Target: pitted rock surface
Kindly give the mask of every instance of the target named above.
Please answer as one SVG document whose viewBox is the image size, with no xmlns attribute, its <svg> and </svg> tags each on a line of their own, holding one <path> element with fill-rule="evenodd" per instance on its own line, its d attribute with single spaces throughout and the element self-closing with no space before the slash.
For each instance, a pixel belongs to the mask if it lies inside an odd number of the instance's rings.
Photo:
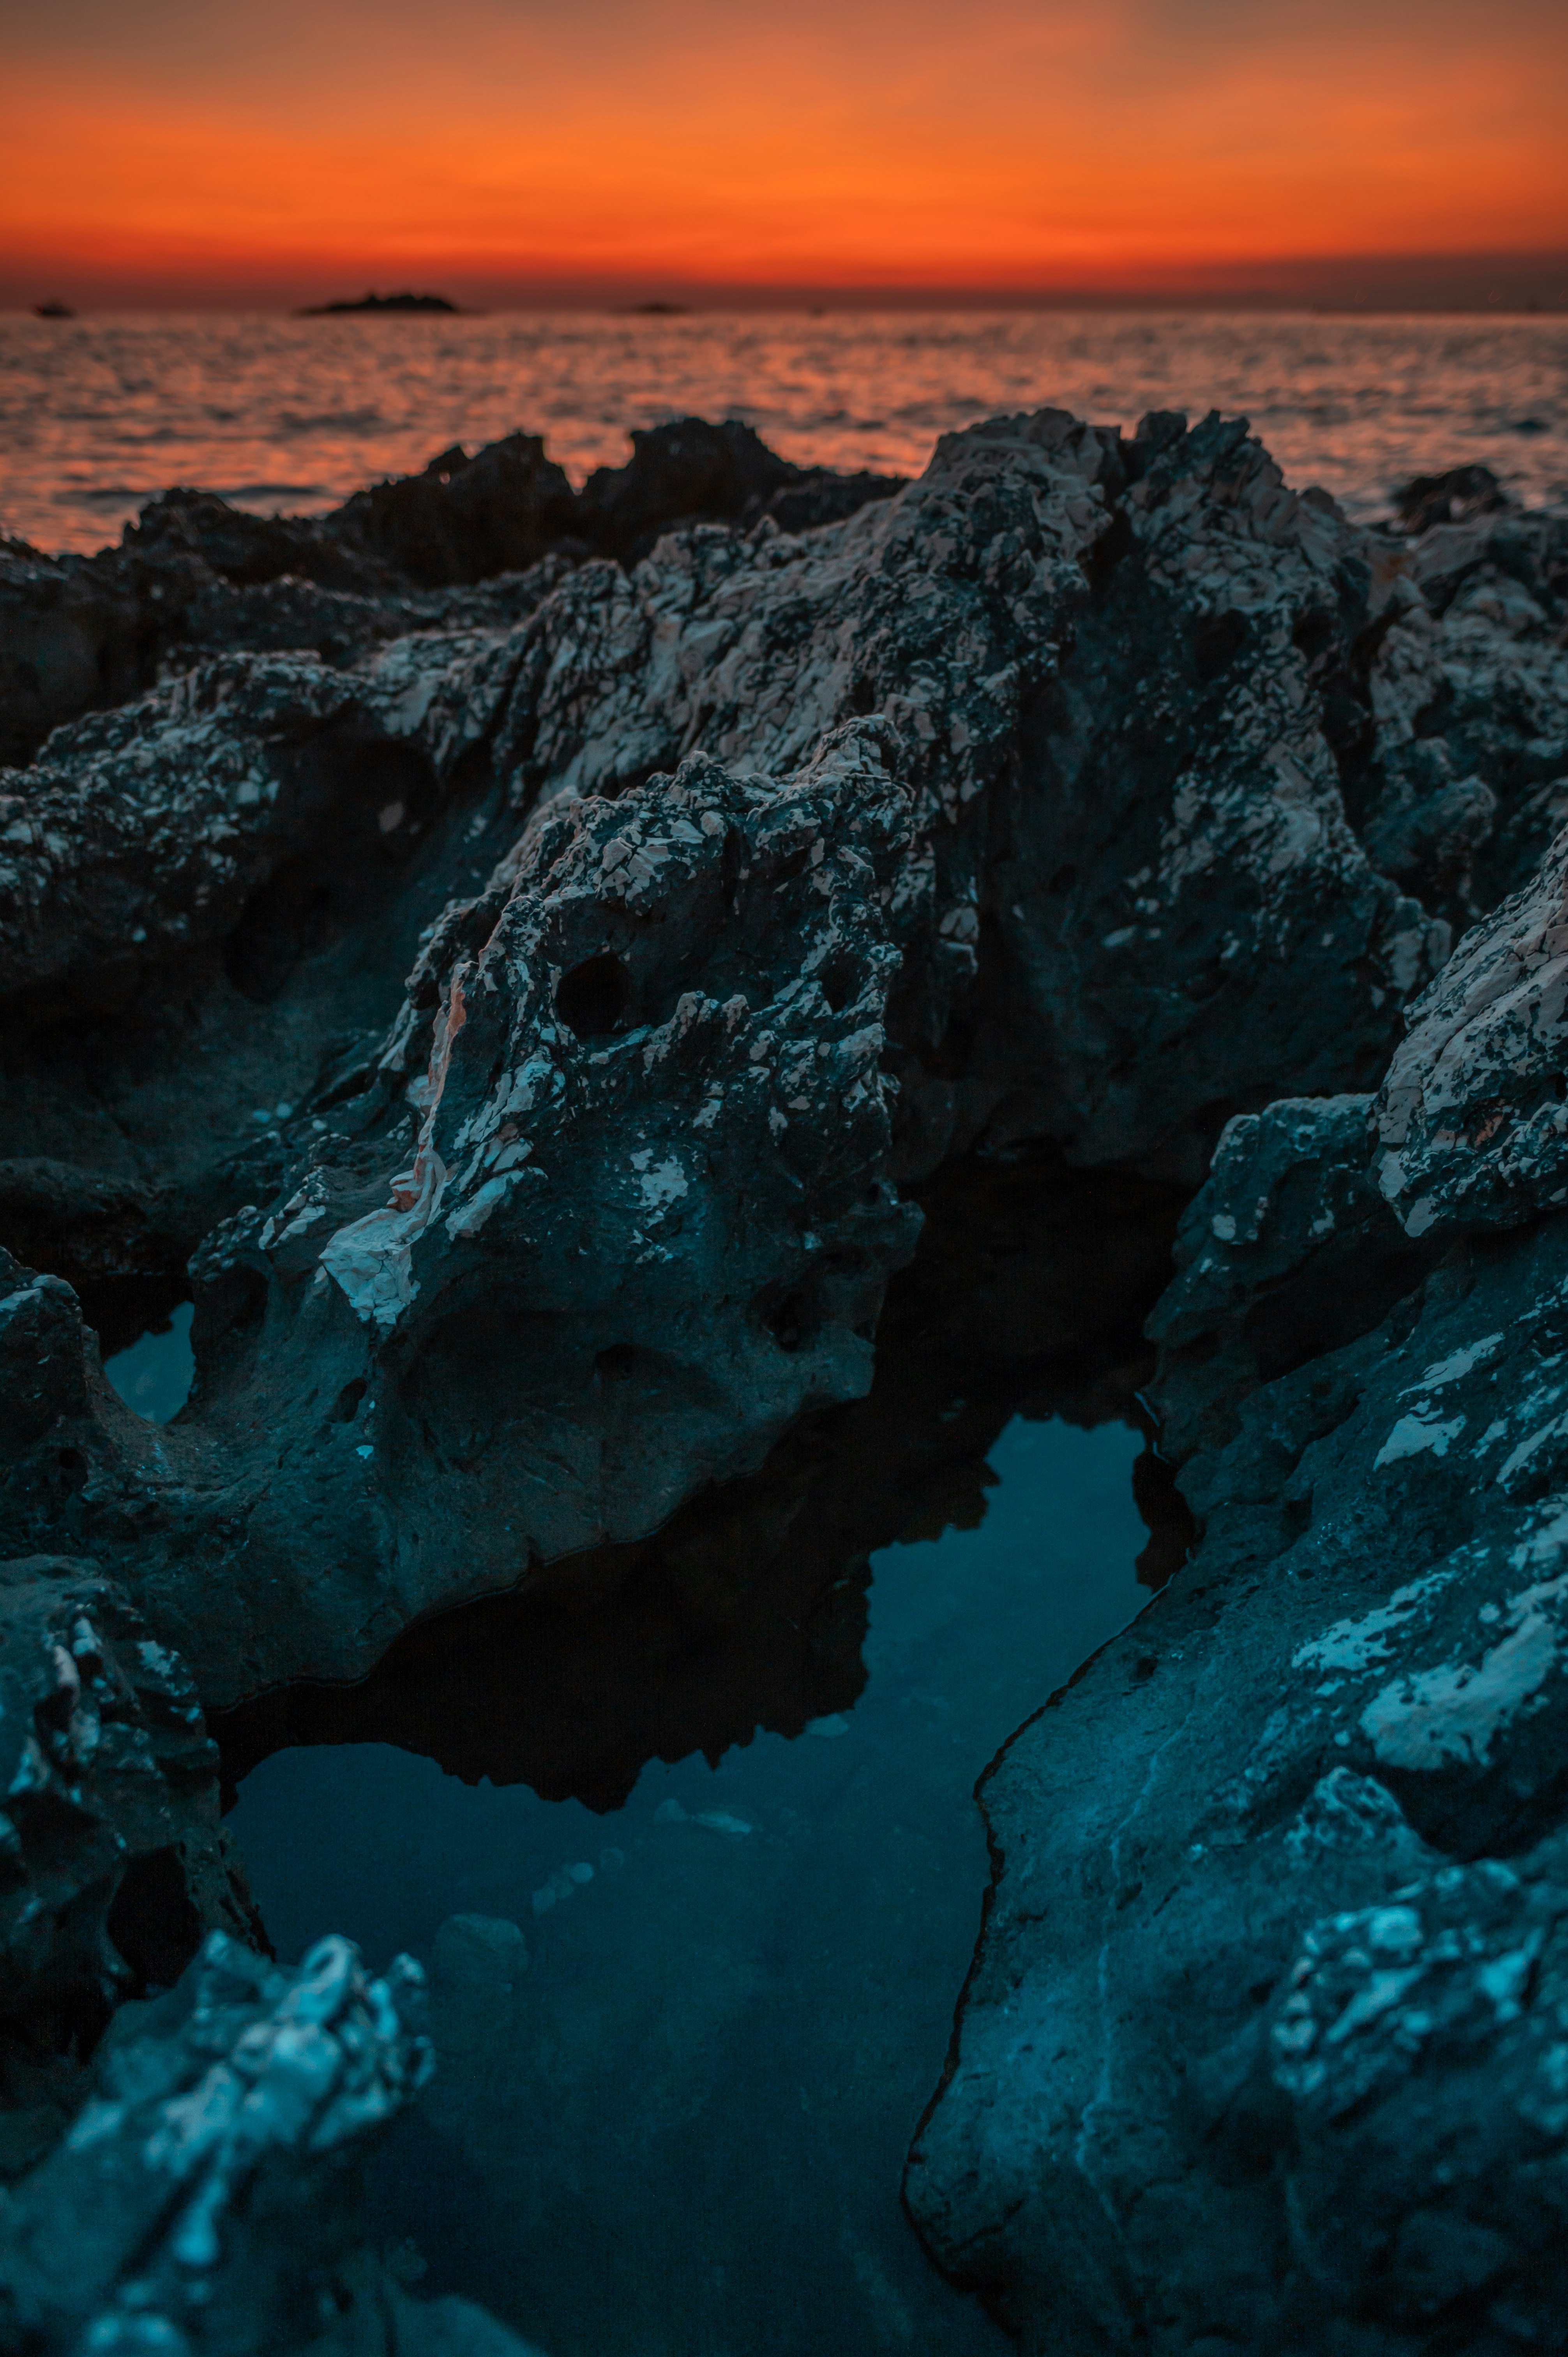
<svg viewBox="0 0 1568 2357">
<path fill-rule="evenodd" d="M 1470 1225 L 1507 1225 L 1523 1222 L 1568 1200 L 1568 1106 L 1563 1079 L 1568 1045 L 1568 836 L 1559 836 L 1535 876 L 1466 938 L 1442 975 L 1412 1009 L 1409 1034 L 1396 1052 L 1378 1103 L 1378 1182 L 1410 1236 L 1442 1235 Z"/>
<path fill-rule="evenodd" d="M 661 550 L 629 576 L 587 566 L 536 618 L 497 752 L 538 796 L 612 791 L 699 744 L 775 772 L 853 712 L 880 709 L 904 738 L 950 957 L 905 1036 L 929 1064 L 957 1021 L 970 1033 L 964 1071 L 910 1090 L 905 1162 L 918 1168 L 972 1138 L 1004 1103 L 1012 1133 L 1045 1128 L 1082 1161 L 1122 1160 L 1195 1179 L 1214 1139 L 1216 1105 L 1268 1100 L 1287 1071 L 1304 1086 L 1376 1073 L 1394 1006 L 1440 963 L 1447 935 L 1369 866 L 1345 818 L 1338 771 L 1300 634 L 1338 644 L 1373 608 L 1363 546 L 1328 504 L 1298 500 L 1240 426 L 1160 422 L 1132 447 L 1055 412 L 945 436 L 923 479 L 901 497 L 806 541 L 696 535 Z M 1300 962 L 1310 955 L 1316 988 L 1299 991 Z"/>
<path fill-rule="evenodd" d="M 242 1210 L 215 1230 L 199 1254 L 197 1340 L 239 1334 L 190 1415 L 151 1446 L 83 1390 L 71 1400 L 85 1478 L 41 1508 L 50 1524 L 95 1534 L 163 1627 L 194 1647 L 204 1694 L 221 1702 L 289 1674 L 363 1672 L 402 1625 L 433 1604 L 517 1581 L 532 1564 L 656 1527 L 695 1487 L 750 1469 L 803 1407 L 859 1395 L 871 1382 L 871 1331 L 887 1275 L 911 1252 L 918 1219 L 886 1183 L 892 1086 L 879 1068 L 897 929 L 917 930 L 929 913 L 907 877 L 909 800 L 887 770 L 885 724 L 841 730 L 796 780 L 748 780 L 701 759 L 616 804 L 596 801 L 552 815 L 481 901 L 454 909 L 428 945 L 413 989 L 436 1013 L 396 1024 L 383 1060 L 381 1126 L 348 1135 L 317 1115 L 291 1125 L 292 1166 L 271 1203 Z M 209 1603 L 214 1564 L 245 1562 L 230 1597 L 220 1634 Z"/>
<path fill-rule="evenodd" d="M 449 635 L 435 641 L 402 640 L 359 674 L 346 675 L 306 656 L 231 657 L 201 666 L 130 709 L 86 718 L 53 738 L 48 757 L 27 772 L 0 772 L 0 880 L 6 943 L 0 989 L 36 985 L 120 958 L 138 965 L 199 941 L 233 934 L 250 899 L 289 859 L 354 811 L 357 758 L 383 746 L 407 746 L 430 771 L 432 797 L 467 748 L 484 736 L 510 679 L 507 643 L 492 635 Z M 342 846 L 361 860 L 429 814 L 392 798 L 360 821 L 365 841 Z"/>
<path fill-rule="evenodd" d="M 235 1852 L 219 1820 L 218 1761 L 189 1674 L 92 1563 L 37 1555 L 0 1563 L 0 1761 L 5 1796 L 0 1829 L 0 2072 L 6 2105 L 0 2129 L 0 2177 L 9 2177 L 55 2141 L 78 2093 L 79 2062 L 119 2002 L 178 1977 L 208 1926 L 255 1940 L 260 1931 Z M 0 1305 L 6 1337 L 13 1340 L 27 1306 L 13 1296 Z"/>
<path fill-rule="evenodd" d="M 3 1573 L 5 1814 L 0 1827 L 6 1885 L 0 1906 L 6 2018 L 115 1999 L 142 1982 L 177 1977 L 205 1920 L 251 1933 L 253 1921 L 217 1815 L 216 1752 L 207 1737 L 196 1692 L 183 1663 L 156 1641 L 93 1566 L 40 1555 L 6 1562 Z M 138 1898 L 145 1888 L 149 1896 L 144 1921 Z M 177 1943 L 188 1923 L 187 1953 Z"/>
<path fill-rule="evenodd" d="M 148 504 L 117 547 L 91 557 L 56 556 L 0 538 L 0 762 L 27 760 L 54 728 L 89 710 L 115 704 L 222 648 L 313 649 L 331 663 L 349 663 L 381 641 L 421 628 L 508 627 L 528 614 L 565 570 L 591 553 L 628 561 L 646 554 L 662 531 L 700 521 L 753 523 L 764 512 L 797 532 L 835 520 L 900 489 L 900 478 L 797 467 L 767 448 L 749 426 L 688 418 L 632 435 L 633 457 L 623 468 L 601 468 L 578 495 L 536 436 L 517 433 L 472 455 L 457 447 L 438 454 L 420 474 L 371 486 L 327 516 L 254 516 L 200 490 L 175 490 Z"/>
<path fill-rule="evenodd" d="M 1383 1201 L 1368 1166 L 1374 1100 L 1365 1095 L 1283 1099 L 1258 1114 L 1239 1115 L 1222 1132 L 1208 1178 L 1183 1214 L 1175 1245 L 1176 1274 L 1146 1329 L 1160 1346 L 1161 1447 L 1179 1462 L 1201 1446 L 1220 1446 L 1235 1434 L 1240 1405 L 1256 1387 L 1369 1331 L 1426 1273 L 1439 1255 L 1434 1243 L 1408 1238 Z"/>
</svg>

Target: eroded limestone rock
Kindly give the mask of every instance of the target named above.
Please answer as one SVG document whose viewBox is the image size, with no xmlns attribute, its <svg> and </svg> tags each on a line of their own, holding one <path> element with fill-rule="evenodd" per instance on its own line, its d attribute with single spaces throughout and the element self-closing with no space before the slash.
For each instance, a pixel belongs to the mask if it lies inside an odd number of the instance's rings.
<svg viewBox="0 0 1568 2357">
<path fill-rule="evenodd" d="M 48 1519 L 105 1536 L 130 1483 L 145 1503 L 113 1551 L 133 1587 L 196 1650 L 205 1694 L 222 1701 L 302 1668 L 362 1672 L 402 1624 L 433 1603 L 516 1581 L 532 1563 L 648 1530 L 702 1483 L 749 1469 L 802 1407 L 864 1392 L 871 1377 L 870 1331 L 888 1271 L 909 1254 L 918 1221 L 886 1183 L 891 1088 L 880 1067 L 896 929 L 923 920 L 923 896 L 906 877 L 909 800 L 889 771 L 885 723 L 840 730 L 797 779 L 771 784 L 696 759 L 624 802 L 576 804 L 534 833 L 481 902 L 456 909 L 431 940 L 413 985 L 435 1022 L 412 1003 L 384 1054 L 383 1121 L 367 1139 L 300 1119 L 290 1136 L 297 1161 L 271 1207 L 244 1209 L 213 1232 L 199 1255 L 197 1340 L 249 1330 L 249 1345 L 214 1368 L 197 1415 L 150 1448 L 81 1405 L 83 1480 Z M 236 1582 L 220 1636 L 210 1610 L 210 1554 L 198 1540 L 272 1563 L 264 1580 Z"/>
<path fill-rule="evenodd" d="M 1186 1266 L 1156 1316 L 1166 1355 L 1155 1392 L 1200 1535 L 1194 1556 L 1136 1623 L 1021 1731 L 982 1785 L 998 1873 L 946 2081 L 912 2152 L 907 2197 L 940 2263 L 994 2300 L 1033 2351 L 1287 2349 L 1338 2356 L 1563 2347 L 1563 2228 L 1568 2199 L 1563 1822 L 1568 1702 L 1568 1425 L 1560 1365 L 1568 1334 L 1568 1223 L 1551 1208 L 1532 1220 L 1514 1186 L 1507 1123 L 1438 1139 L 1449 1217 L 1411 1243 L 1377 1192 L 1367 1099 L 1283 1103 L 1231 1128 L 1185 1224 Z M 1412 1019 L 1406 1065 L 1431 1070 L 1431 1041 L 1520 920 L 1516 903 L 1470 938 Z M 1536 1086 L 1552 1059 L 1543 1034 L 1521 1085 Z"/>
<path fill-rule="evenodd" d="M 749 1469 L 801 1408 L 863 1392 L 880 1289 L 913 1232 L 892 1191 L 962 1148 L 1046 1138 L 1073 1159 L 1190 1184 L 1224 1125 L 1279 1093 L 1372 1087 L 1406 1005 L 1446 953 L 1447 920 L 1380 872 L 1356 826 L 1387 803 L 1395 756 L 1443 743 L 1425 673 L 1388 701 L 1376 673 L 1402 632 L 1455 633 L 1518 689 L 1466 817 L 1520 824 L 1563 718 L 1563 655 L 1536 625 L 1430 608 L 1411 553 L 1352 530 L 1321 495 L 1295 496 L 1241 425 L 1151 418 L 1132 443 L 1048 411 L 946 437 L 919 484 L 812 533 L 703 526 L 664 539 L 636 566 L 585 562 L 515 627 L 416 631 L 340 668 L 296 654 L 231 656 L 55 737 L 42 763 L 12 778 L 5 838 L 18 1018 L 7 1055 L 32 1153 L 0 1179 L 42 1265 L 98 1283 L 117 1234 L 145 1280 L 197 1271 L 199 1389 L 157 1455 L 91 1404 L 70 1414 L 83 1473 L 66 1493 L 13 1476 L 27 1543 L 105 1550 L 224 1703 L 285 1674 L 361 1672 L 411 1618 L 578 1551 L 641 1536 L 707 1483 Z M 1524 537 L 1541 599 L 1555 597 L 1536 523 Z M 1475 896 L 1478 869 L 1448 865 L 1437 897 Z M 1440 778 L 1429 791 L 1435 843 L 1453 795 Z M 1515 529 L 1509 512 L 1437 532 Z M 307 1565 L 339 1565 L 330 1597 Z"/>
<path fill-rule="evenodd" d="M 1440 978 L 1413 1009 L 1410 1031 L 1394 1056 L 1378 1103 L 1379 1184 L 1410 1236 L 1442 1235 L 1473 1224 L 1513 1224 L 1568 1201 L 1568 1106 L 1563 1077 L 1568 1048 L 1568 836 L 1559 837 L 1532 879 L 1468 935 Z"/>
<path fill-rule="evenodd" d="M 976 1525 L 985 1512 L 989 1451 L 1015 1415 L 1133 1422 L 1155 1360 L 1140 1329 L 1162 1286 L 1179 1199 L 1147 1181 L 1068 1170 L 1048 1152 L 952 1164 L 915 1196 L 924 1221 L 914 1261 L 892 1277 L 877 1324 L 874 1381 L 865 1397 L 799 1420 L 754 1474 L 695 1496 L 647 1537 L 562 1558 L 532 1573 L 525 1585 L 410 1628 L 353 1686 L 297 1684 L 264 1694 L 213 1720 L 228 1776 L 236 1779 L 285 1745 L 378 1742 L 424 1754 L 467 1782 L 528 1782 L 544 1797 L 618 1809 L 649 1760 L 718 1755 L 761 1727 L 789 1736 L 853 1706 L 862 1690 L 870 1564 L 875 1549 Z M 1141 1574 L 1155 1585 L 1185 1547 L 1185 1512 L 1169 1490 L 1169 1469 L 1147 1448 L 1133 1475 L 1152 1535 Z"/>
</svg>

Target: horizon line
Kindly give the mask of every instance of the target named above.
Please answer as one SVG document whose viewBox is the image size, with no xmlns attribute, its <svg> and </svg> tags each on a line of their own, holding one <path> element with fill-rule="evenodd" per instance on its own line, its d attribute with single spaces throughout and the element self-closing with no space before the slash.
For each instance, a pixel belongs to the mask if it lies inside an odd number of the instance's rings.
<svg viewBox="0 0 1568 2357">
<path fill-rule="evenodd" d="M 231 270 L 212 262 L 133 265 L 57 253 L 8 257 L 0 270 L 0 310 L 27 311 L 45 300 L 104 310 L 236 310 L 285 313 L 323 302 L 358 300 L 371 291 L 435 293 L 467 311 L 629 310 L 653 302 L 692 312 L 776 310 L 1231 310 L 1484 314 L 1505 310 L 1552 314 L 1568 310 L 1568 246 L 1254 257 L 1167 263 L 1033 282 L 866 277 L 829 281 L 809 274 L 766 279 L 704 277 L 648 264 L 593 271 L 515 269 L 462 253 L 390 263 L 385 257 L 281 255 L 274 261 L 236 256 Z"/>
<path fill-rule="evenodd" d="M 689 317 L 775 312 L 822 317 L 831 313 L 901 312 L 1225 313 L 1339 317 L 1568 317 L 1568 291 L 1536 297 L 1500 293 L 1488 297 L 1426 296 L 1296 296 L 1263 290 L 1243 293 L 1083 289 L 1062 294 L 1000 289 L 903 288 L 869 287 L 864 290 L 733 289 L 706 298 L 618 297 L 608 294 L 521 293 L 474 303 L 453 300 L 452 309 L 424 314 L 434 324 L 488 317 L 570 315 L 643 318 L 649 324 Z M 70 307 L 71 317 L 197 313 L 274 318 L 321 317 L 320 306 L 219 292 L 77 296 Z M 60 301 L 75 291 L 50 280 L 27 296 L 0 295 L 0 317 L 36 317 L 39 304 Z M 444 290 L 426 285 L 405 288 L 385 285 L 360 292 L 439 294 Z M 349 310 L 326 314 L 339 319 L 375 316 Z M 328 299 L 358 303 L 360 295 Z M 419 314 L 401 313 L 403 324 Z"/>
</svg>

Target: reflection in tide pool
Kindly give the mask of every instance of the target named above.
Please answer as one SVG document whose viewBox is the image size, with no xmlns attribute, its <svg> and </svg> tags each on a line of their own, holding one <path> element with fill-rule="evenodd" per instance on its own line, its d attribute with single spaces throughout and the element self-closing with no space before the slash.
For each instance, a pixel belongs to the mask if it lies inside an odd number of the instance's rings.
<svg viewBox="0 0 1568 2357">
<path fill-rule="evenodd" d="M 883 1550 L 875 1559 L 865 1691 L 853 1712 L 819 1720 L 797 1743 L 762 1735 L 711 1769 L 700 1759 L 646 1770 L 626 1808 L 606 1817 L 516 1788 L 465 1787 L 424 1760 L 380 1744 L 278 1752 L 246 1779 L 232 1821 L 279 1953 L 293 1958 L 326 1929 L 345 1931 L 378 1963 L 408 1947 L 431 1967 L 440 2071 L 418 2114 L 400 2126 L 378 2166 L 378 2230 L 390 2245 L 412 2241 L 424 2264 L 423 2291 L 463 2290 L 559 2357 L 851 2357 L 888 2350 L 982 2357 L 1009 2346 L 999 2330 L 929 2267 L 897 2203 L 904 2151 L 940 2069 L 989 1872 L 973 1781 L 1015 1727 L 1147 1600 L 1133 1572 L 1144 1535 L 1130 1494 L 1136 1434 L 1015 1420 L 990 1452 L 997 1480 L 982 1528 Z"/>
</svg>

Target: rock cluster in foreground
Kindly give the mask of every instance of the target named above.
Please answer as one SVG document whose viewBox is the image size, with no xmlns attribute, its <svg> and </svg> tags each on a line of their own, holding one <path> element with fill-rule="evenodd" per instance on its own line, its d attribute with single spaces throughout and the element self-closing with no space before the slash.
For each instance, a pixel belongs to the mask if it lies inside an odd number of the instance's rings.
<svg viewBox="0 0 1568 2357">
<path fill-rule="evenodd" d="M 1455 2317 L 1541 2339 L 1520 2190 L 1563 2145 L 1540 2101 L 1551 1971 L 1555 1531 L 1549 1429 L 1561 1090 L 1555 830 L 1568 805 L 1563 525 L 1430 489 L 1413 536 L 1357 531 L 1322 493 L 1293 494 L 1241 423 L 1154 416 L 1130 440 L 1048 411 L 945 437 L 922 479 L 890 497 L 795 481 L 731 429 L 688 435 L 679 532 L 643 458 L 571 504 L 534 444 L 441 462 L 322 522 L 244 519 L 182 495 L 91 576 L 21 554 L 5 592 L 58 653 L 61 614 L 123 590 L 129 616 L 55 682 L 74 709 L 170 673 L 137 700 L 73 720 L 0 781 L 5 1109 L 0 1501 L 15 1591 L 70 1662 L 45 1676 L 19 1617 L 17 1685 L 60 1798 L 45 1841 L 20 1810 L 10 1874 L 32 1893 L 6 1935 L 16 2083 L 63 2118 L 91 2036 L 40 2024 L 29 1975 L 99 1943 L 74 1981 L 90 2008 L 165 1986 L 208 1926 L 242 1933 L 199 1727 L 170 1744 L 166 1694 L 231 1707 L 288 1679 L 360 1677 L 434 1609 L 505 1588 L 597 1601 L 659 1526 L 716 1500 L 870 1386 L 884 1289 L 917 1248 L 916 1191 L 939 1173 L 1049 1155 L 1169 1198 L 1203 1181 L 1160 1329 L 1162 1413 L 1203 1543 L 1164 1601 L 1015 1741 L 988 1789 L 1001 1874 L 947 2089 L 920 2139 L 909 2198 L 944 2266 L 986 2287 L 1038 2346 L 1440 2348 Z M 98 1339 L 139 1303 L 194 1291 L 198 1387 L 174 1425 L 146 1426 L 103 1383 Z M 1421 2119 L 1465 2120 L 1471 2052 L 1520 2093 L 1470 2157 L 1422 2145 Z M 155 1953 L 124 1890 L 156 1889 L 179 1953 Z M 135 1775 L 88 1766 L 86 1693 Z M 68 2146 L 27 2179 L 22 2206 L 75 2180 Z"/>
</svg>

